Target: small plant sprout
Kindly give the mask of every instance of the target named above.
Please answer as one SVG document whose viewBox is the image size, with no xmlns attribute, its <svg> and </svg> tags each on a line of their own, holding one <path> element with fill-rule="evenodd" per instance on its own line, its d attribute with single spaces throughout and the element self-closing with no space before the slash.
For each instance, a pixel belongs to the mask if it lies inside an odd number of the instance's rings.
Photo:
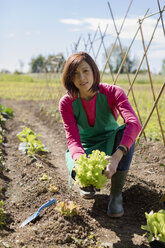
<svg viewBox="0 0 165 248">
<path fill-rule="evenodd" d="M 71 201 L 61 201 L 63 202 L 59 202 L 56 207 L 55 209 L 62 215 L 64 216 L 73 217 L 75 215 L 77 215 L 80 208 L 75 202 Z"/>
<path fill-rule="evenodd" d="M 4 205 L 4 203 L 2 199 L 0 202 L 0 226 L 4 226 L 5 224 L 6 213 L 3 207 Z"/>
<path fill-rule="evenodd" d="M 46 173 L 43 173 L 42 178 L 41 176 L 40 181 L 49 181 L 53 178 L 51 177 L 49 177 Z"/>
<path fill-rule="evenodd" d="M 161 163 L 160 162 L 160 167 L 163 167 L 164 169 L 165 172 L 165 164 Z"/>
<path fill-rule="evenodd" d="M 40 152 L 49 152 L 47 148 L 45 146 L 38 138 L 38 136 L 42 136 L 34 133 L 30 128 L 26 127 L 25 127 L 22 132 L 18 133 L 17 136 L 20 141 L 22 141 L 19 146 L 19 150 L 24 154 L 28 154 L 30 156 L 34 157 L 34 155 Z"/>
<path fill-rule="evenodd" d="M 2 144 L 4 140 L 3 131 L 1 127 L 0 128 L 0 144 Z"/>
<path fill-rule="evenodd" d="M 2 116 L 6 119 L 12 119 L 13 117 L 13 109 L 8 107 L 4 105 L 1 105 L 0 103 L 0 115 Z"/>
<path fill-rule="evenodd" d="M 44 166 L 40 163 L 35 163 L 35 165 L 39 168 L 43 168 Z"/>
<path fill-rule="evenodd" d="M 89 236 L 84 239 L 73 237 L 73 236 L 71 237 L 76 245 L 78 246 L 76 247 L 86 247 L 91 248 L 95 247 L 100 248 L 107 247 L 107 244 L 106 247 L 103 243 L 103 246 L 100 241 L 98 241 L 97 237 L 93 234 L 91 233 Z"/>
<path fill-rule="evenodd" d="M 56 183 L 52 183 L 54 184 L 50 184 L 48 189 L 50 189 L 48 190 L 52 193 L 55 193 L 59 191 L 57 185 L 56 187 Z"/>
<path fill-rule="evenodd" d="M 0 156 L 0 174 L 5 168 L 5 161 L 4 163 L 3 158 L 4 157 Z"/>
</svg>

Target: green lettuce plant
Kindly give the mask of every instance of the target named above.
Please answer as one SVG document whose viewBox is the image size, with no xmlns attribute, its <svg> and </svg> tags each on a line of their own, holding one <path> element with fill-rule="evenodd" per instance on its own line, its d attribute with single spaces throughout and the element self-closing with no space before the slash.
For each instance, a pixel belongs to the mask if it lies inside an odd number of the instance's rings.
<svg viewBox="0 0 165 248">
<path fill-rule="evenodd" d="M 147 225 L 143 225 L 140 227 L 144 230 L 148 231 L 149 232 L 145 234 L 148 234 L 148 241 L 151 242 L 155 240 L 165 243 L 165 210 L 162 209 L 157 212 L 154 213 L 152 210 L 149 214 L 147 213 L 145 213 L 145 216 L 147 221 Z"/>
<path fill-rule="evenodd" d="M 103 172 L 108 164 L 109 163 L 107 159 L 109 157 L 103 152 L 98 151 L 100 150 L 95 150 L 90 153 L 87 158 L 85 154 L 84 154 L 80 156 L 77 160 L 73 169 L 74 169 L 76 173 L 76 178 L 75 176 L 76 183 L 78 183 L 80 187 L 87 187 L 92 185 L 93 186 L 97 189 L 102 189 L 104 185 L 107 181 L 107 177 L 105 176 Z"/>
<path fill-rule="evenodd" d="M 25 127 L 22 132 L 18 133 L 17 136 L 20 141 L 22 141 L 19 146 L 19 150 L 21 150 L 23 154 L 27 154 L 31 156 L 33 156 L 39 152 L 48 152 L 48 150 L 45 146 L 37 137 L 42 135 L 36 135 L 30 128 L 26 127 Z"/>
<path fill-rule="evenodd" d="M 71 201 L 64 201 L 57 203 L 57 205 L 55 209 L 62 215 L 64 216 L 73 217 L 75 215 L 77 215 L 80 208 L 75 202 Z"/>
<path fill-rule="evenodd" d="M 8 107 L 4 105 L 1 105 L 0 103 L 0 113 L 4 118 L 9 119 L 13 118 L 13 109 Z"/>
</svg>

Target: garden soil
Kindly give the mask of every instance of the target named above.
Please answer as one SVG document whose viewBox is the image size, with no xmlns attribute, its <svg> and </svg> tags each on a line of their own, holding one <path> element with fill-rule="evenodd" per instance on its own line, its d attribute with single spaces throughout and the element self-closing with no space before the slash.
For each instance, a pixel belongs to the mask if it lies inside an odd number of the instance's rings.
<svg viewBox="0 0 165 248">
<path fill-rule="evenodd" d="M 5 128 L 5 141 L 2 147 L 5 161 L 5 170 L 0 175 L 0 198 L 5 202 L 4 209 L 7 211 L 6 226 L 0 229 L 0 247 L 9 247 L 13 248 L 22 247 L 31 248 L 78 247 L 82 248 L 89 247 L 125 248 L 150 247 L 147 238 L 142 235 L 146 232 L 141 229 L 141 225 L 146 224 L 145 212 L 156 211 L 164 207 L 161 199 L 165 185 L 165 152 L 165 148 L 162 142 L 147 142 L 142 139 L 137 145 L 132 163 L 123 191 L 124 205 L 125 213 L 123 217 L 118 219 L 109 218 L 106 213 L 110 189 L 111 185 L 109 180 L 102 191 L 96 193 L 95 199 L 89 200 L 85 200 L 80 197 L 78 186 L 73 184 L 72 190 L 69 189 L 68 182 L 68 172 L 65 163 L 65 152 L 67 148 L 64 129 L 61 123 L 41 110 L 39 102 L 27 101 L 1 100 L 1 103 L 14 109 L 14 118 L 6 121 Z M 26 126 L 29 127 L 37 134 L 41 134 L 40 139 L 45 145 L 49 149 L 49 153 L 45 155 L 39 155 L 35 158 L 31 158 L 23 154 L 18 149 L 20 142 L 16 135 Z M 38 210 L 39 207 L 52 198 L 56 198 L 57 202 L 66 201 L 74 201 L 80 208 L 78 214 L 72 217 L 63 217 L 56 209 L 55 204 L 41 211 L 40 216 L 22 228 L 19 228 L 20 224 L 28 217 Z M 49 189 L 50 184 L 56 184 L 58 191 L 53 194 Z M 41 181 L 44 172 L 51 180 Z"/>
</svg>

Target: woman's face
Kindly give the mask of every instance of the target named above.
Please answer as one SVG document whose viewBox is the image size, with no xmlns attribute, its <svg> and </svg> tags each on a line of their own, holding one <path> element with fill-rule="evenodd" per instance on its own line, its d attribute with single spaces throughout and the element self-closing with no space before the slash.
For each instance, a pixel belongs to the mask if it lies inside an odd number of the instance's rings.
<svg viewBox="0 0 165 248">
<path fill-rule="evenodd" d="M 89 94 L 89 89 L 92 87 L 94 80 L 92 68 L 90 66 L 86 61 L 82 61 L 77 68 L 74 74 L 73 81 L 74 84 L 78 89 L 80 93 L 80 96 L 83 97 Z"/>
</svg>

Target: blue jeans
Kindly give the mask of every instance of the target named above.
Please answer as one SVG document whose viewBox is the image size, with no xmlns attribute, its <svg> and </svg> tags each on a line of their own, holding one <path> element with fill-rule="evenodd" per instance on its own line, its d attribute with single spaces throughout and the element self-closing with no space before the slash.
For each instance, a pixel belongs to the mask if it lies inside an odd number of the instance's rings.
<svg viewBox="0 0 165 248">
<path fill-rule="evenodd" d="M 129 170 L 129 169 L 132 159 L 134 152 L 135 146 L 135 142 L 130 148 L 126 155 L 122 157 L 122 158 L 118 165 L 117 171 L 120 171 Z M 116 150 L 116 149 L 120 143 L 121 140 L 123 135 L 124 130 L 119 130 L 116 135 L 114 145 L 112 155 Z"/>
</svg>

